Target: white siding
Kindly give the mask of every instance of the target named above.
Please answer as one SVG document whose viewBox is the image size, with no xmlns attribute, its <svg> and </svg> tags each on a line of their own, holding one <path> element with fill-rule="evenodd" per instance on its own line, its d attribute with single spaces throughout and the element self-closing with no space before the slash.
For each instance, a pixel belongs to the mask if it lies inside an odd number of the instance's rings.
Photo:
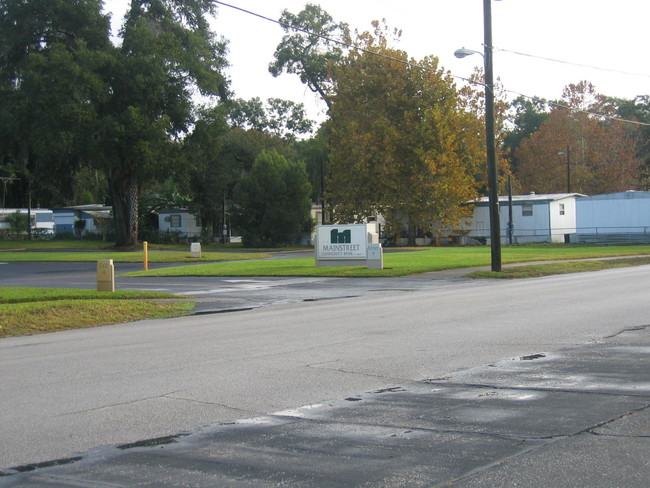
<svg viewBox="0 0 650 488">
<path fill-rule="evenodd" d="M 162 212 L 158 215 L 159 223 L 159 230 L 162 232 L 179 232 L 181 236 L 188 237 L 199 237 L 203 228 L 197 223 L 197 217 L 193 214 L 191 214 L 185 210 L 171 210 Z"/>
<path fill-rule="evenodd" d="M 551 195 L 525 195 L 513 196 L 512 208 L 513 238 L 513 243 L 544 242 L 565 242 L 565 234 L 572 234 L 576 232 L 576 196 L 572 194 L 553 194 Z M 490 225 L 488 202 L 484 199 L 474 207 L 473 215 L 468 224 L 461 225 L 461 229 L 470 238 L 490 239 Z M 500 214 L 501 240 L 503 244 L 508 242 L 509 205 L 507 198 L 501 197 L 499 202 Z M 564 215 L 560 214 L 561 204 L 564 208 Z"/>
<path fill-rule="evenodd" d="M 32 230 L 38 230 L 49 235 L 53 234 L 54 230 L 54 222 L 52 210 L 46 209 L 31 209 Z M 8 208 L 0 210 L 0 229 L 9 229 L 9 225 L 6 221 L 6 217 L 17 212 L 26 215 L 30 212 L 28 209 L 13 209 Z"/>
<path fill-rule="evenodd" d="M 576 228 L 577 218 L 576 214 L 577 208 L 575 198 L 566 198 L 564 199 L 550 202 L 549 206 L 550 216 L 551 242 L 565 242 L 565 235 L 576 233 Z"/>
</svg>

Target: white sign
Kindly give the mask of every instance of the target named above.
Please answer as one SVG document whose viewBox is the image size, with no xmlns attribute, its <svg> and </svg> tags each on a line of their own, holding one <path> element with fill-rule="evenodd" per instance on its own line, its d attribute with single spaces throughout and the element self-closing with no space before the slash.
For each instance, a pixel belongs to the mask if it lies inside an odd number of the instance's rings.
<svg viewBox="0 0 650 488">
<path fill-rule="evenodd" d="M 322 225 L 317 227 L 317 247 L 316 254 L 318 260 L 367 259 L 368 232 L 368 228 L 366 224 L 347 224 L 345 225 Z"/>
</svg>

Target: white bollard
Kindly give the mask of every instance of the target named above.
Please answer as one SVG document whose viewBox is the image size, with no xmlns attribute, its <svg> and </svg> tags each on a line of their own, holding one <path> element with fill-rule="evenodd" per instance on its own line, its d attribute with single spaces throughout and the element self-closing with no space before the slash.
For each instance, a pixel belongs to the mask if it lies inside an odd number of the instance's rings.
<svg viewBox="0 0 650 488">
<path fill-rule="evenodd" d="M 190 252 L 190 257 L 195 258 L 201 258 L 201 244 L 199 243 L 191 243 Z"/>
<path fill-rule="evenodd" d="M 368 244 L 367 251 L 367 267 L 370 269 L 383 269 L 383 250 L 381 244 L 377 243 L 378 244 Z"/>
</svg>

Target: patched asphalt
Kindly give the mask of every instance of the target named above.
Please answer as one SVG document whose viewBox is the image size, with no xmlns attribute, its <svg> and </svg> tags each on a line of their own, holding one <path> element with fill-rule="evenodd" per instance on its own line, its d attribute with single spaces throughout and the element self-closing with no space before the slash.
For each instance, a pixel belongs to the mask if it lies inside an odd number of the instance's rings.
<svg viewBox="0 0 650 488">
<path fill-rule="evenodd" d="M 0 487 L 233 487 L 411 487 L 415 486 L 492 487 L 647 487 L 650 471 L 650 326 L 634 328 L 589 345 L 504 360 L 444 377 L 393 385 L 377 390 L 253 418 L 209 426 L 199 430 L 160 439 L 148 439 L 128 445 L 100 447 L 70 459 L 0 469 Z"/>
</svg>

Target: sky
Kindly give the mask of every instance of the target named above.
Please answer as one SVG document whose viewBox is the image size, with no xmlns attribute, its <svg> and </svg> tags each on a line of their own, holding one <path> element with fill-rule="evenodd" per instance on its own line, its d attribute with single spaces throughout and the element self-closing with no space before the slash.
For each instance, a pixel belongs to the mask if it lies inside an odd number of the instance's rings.
<svg viewBox="0 0 650 488">
<path fill-rule="evenodd" d="M 560 98 L 565 85 L 586 80 L 594 84 L 597 91 L 608 96 L 631 99 L 638 95 L 650 95 L 650 59 L 647 23 L 650 18 L 650 0 L 495 0 L 492 4 L 492 22 L 494 54 L 494 72 L 511 100 L 521 94 L 555 100 Z M 371 21 L 385 19 L 390 27 L 402 29 L 402 37 L 397 47 L 418 60 L 430 54 L 439 57 L 441 67 L 458 77 L 468 77 L 476 66 L 482 66 L 483 59 L 479 54 L 457 60 L 452 53 L 460 47 L 483 52 L 483 2 L 479 0 L 310 0 L 325 10 L 338 22 L 344 22 L 361 31 L 371 29 Z M 214 32 L 229 40 L 228 71 L 232 89 L 238 98 L 283 98 L 304 104 L 311 119 L 324 120 L 325 106 L 295 75 L 284 74 L 274 79 L 267 70 L 284 32 L 279 25 L 220 4 L 216 18 L 211 21 Z M 277 20 L 284 9 L 299 13 L 308 2 L 304 0 L 224 0 L 224 2 Z M 105 11 L 112 13 L 114 29 L 120 25 L 129 0 L 105 0 Z"/>
</svg>

